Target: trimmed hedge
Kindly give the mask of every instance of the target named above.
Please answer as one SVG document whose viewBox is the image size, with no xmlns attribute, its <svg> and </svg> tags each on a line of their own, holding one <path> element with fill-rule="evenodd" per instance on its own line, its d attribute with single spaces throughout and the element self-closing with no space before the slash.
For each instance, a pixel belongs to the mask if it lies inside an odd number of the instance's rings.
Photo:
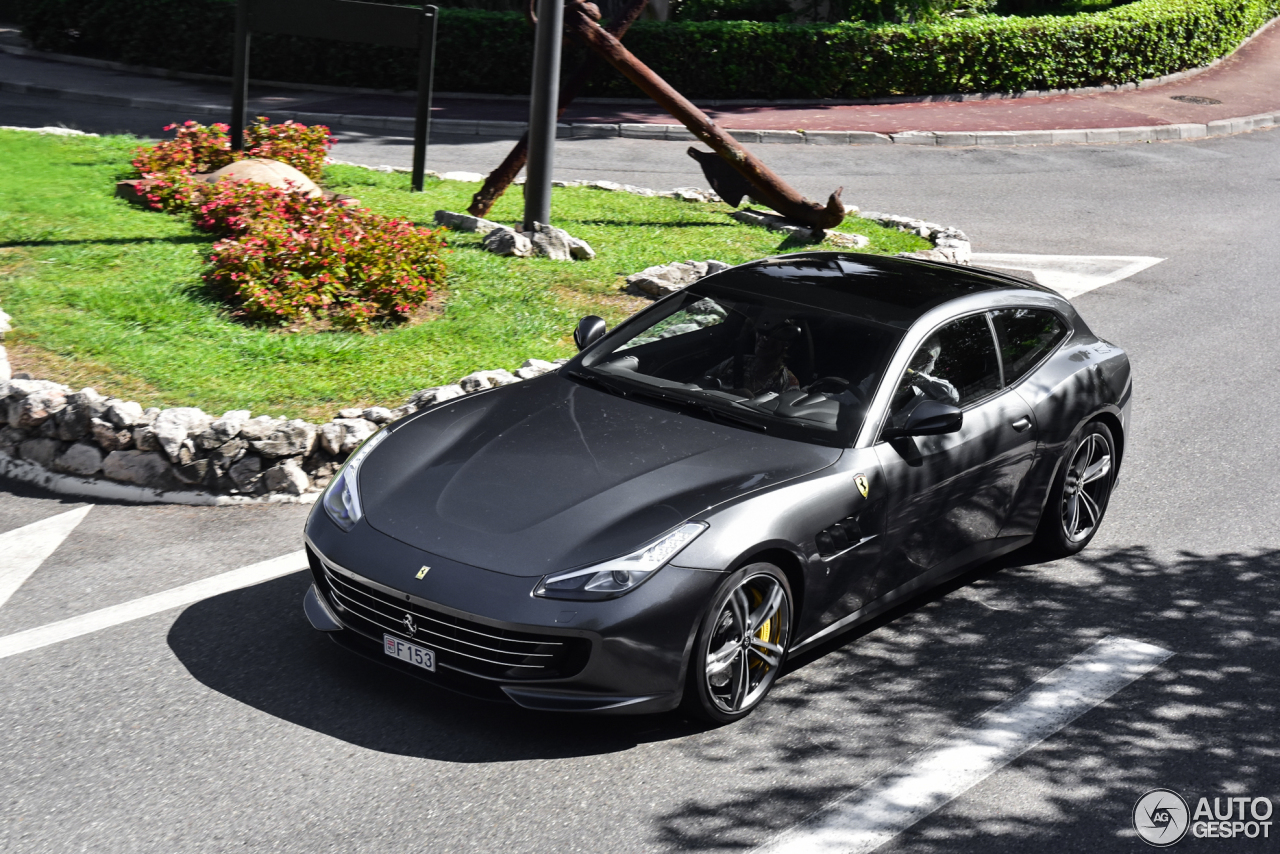
<svg viewBox="0 0 1280 854">
<path fill-rule="evenodd" d="M 1224 55 L 1280 11 L 1280 0 L 1140 0 L 1105 12 L 1057 17 L 952 19 L 914 25 L 849 23 L 800 25 L 738 21 L 635 23 L 626 39 L 627 46 L 690 98 L 842 98 L 1067 88 L 1131 82 L 1201 66 Z M 221 0 L 21 0 L 25 35 L 40 49 L 196 72 L 230 74 L 233 3 Z M 528 93 L 533 34 L 518 14 L 442 8 L 436 78 L 437 90 L 514 94 Z M 406 90 L 415 84 L 412 51 L 264 35 L 254 39 L 252 71 L 256 78 Z M 587 94 L 635 97 L 639 93 L 622 76 L 609 72 L 592 81 Z"/>
</svg>

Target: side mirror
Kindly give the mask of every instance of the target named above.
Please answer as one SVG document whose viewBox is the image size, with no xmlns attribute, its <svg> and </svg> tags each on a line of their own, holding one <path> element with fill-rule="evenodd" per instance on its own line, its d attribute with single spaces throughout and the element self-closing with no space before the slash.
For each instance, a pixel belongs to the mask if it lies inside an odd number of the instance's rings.
<svg viewBox="0 0 1280 854">
<path fill-rule="evenodd" d="M 593 315 L 581 318 L 574 333 L 574 342 L 580 351 L 585 349 L 605 335 L 607 328 L 606 323 L 602 318 Z"/>
<path fill-rule="evenodd" d="M 908 416 L 904 425 L 896 429 L 885 428 L 882 435 L 886 439 L 891 439 L 912 436 L 939 435 L 959 431 L 963 422 L 963 412 L 954 405 L 934 400 L 926 400 L 919 403 Z"/>
</svg>

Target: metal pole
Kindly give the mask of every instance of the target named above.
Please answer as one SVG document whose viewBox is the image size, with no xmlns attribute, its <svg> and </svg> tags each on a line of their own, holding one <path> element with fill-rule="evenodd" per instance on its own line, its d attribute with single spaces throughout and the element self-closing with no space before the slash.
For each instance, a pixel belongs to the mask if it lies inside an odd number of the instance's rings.
<svg viewBox="0 0 1280 854">
<path fill-rule="evenodd" d="M 487 217 L 494 204 L 505 192 L 527 163 L 529 138 L 527 130 L 501 164 L 489 174 L 481 188 L 473 197 L 467 212 L 476 217 Z M 589 54 L 576 71 L 565 83 L 559 95 L 557 111 L 557 120 L 580 93 L 603 62 L 597 55 Z M 617 19 L 610 23 L 608 31 L 620 39 L 648 5 L 648 0 L 629 0 L 629 4 Z"/>
<path fill-rule="evenodd" d="M 429 142 L 430 114 L 432 106 L 433 75 L 438 16 L 438 7 L 428 5 L 423 7 L 424 15 L 420 51 L 420 65 L 418 81 L 418 93 L 414 132 L 414 146 L 412 166 L 412 191 L 420 193 L 423 189 L 427 150 Z"/>
<path fill-rule="evenodd" d="M 538 23 L 536 28 L 529 130 L 529 152 L 525 186 L 524 231 L 532 231 L 534 222 L 550 224 L 551 183 L 557 120 L 557 95 L 559 84 L 564 5 L 564 0 L 537 0 Z"/>
<path fill-rule="evenodd" d="M 249 52 L 250 44 L 249 15 L 249 4 L 252 0 L 238 0 L 236 10 L 236 24 L 233 54 L 233 93 L 232 112 L 230 124 L 230 143 L 232 151 L 244 151 L 244 133 L 246 122 Z"/>
</svg>

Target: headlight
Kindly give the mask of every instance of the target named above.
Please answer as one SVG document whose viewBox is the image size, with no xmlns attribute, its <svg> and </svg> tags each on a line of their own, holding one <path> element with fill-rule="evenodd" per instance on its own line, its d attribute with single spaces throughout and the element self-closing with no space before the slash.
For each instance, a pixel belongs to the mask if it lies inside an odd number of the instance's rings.
<svg viewBox="0 0 1280 854">
<path fill-rule="evenodd" d="M 363 461 L 373 449 L 390 435 L 391 431 L 387 429 L 382 429 L 366 440 L 348 459 L 325 491 L 322 501 L 324 507 L 331 519 L 344 531 L 351 531 L 363 514 L 357 485 L 359 469 Z"/>
<path fill-rule="evenodd" d="M 706 523 L 687 523 L 630 554 L 588 567 L 550 574 L 543 578 L 534 591 L 534 595 L 549 598 L 589 600 L 614 598 L 633 589 L 665 564 L 707 528 Z"/>
</svg>

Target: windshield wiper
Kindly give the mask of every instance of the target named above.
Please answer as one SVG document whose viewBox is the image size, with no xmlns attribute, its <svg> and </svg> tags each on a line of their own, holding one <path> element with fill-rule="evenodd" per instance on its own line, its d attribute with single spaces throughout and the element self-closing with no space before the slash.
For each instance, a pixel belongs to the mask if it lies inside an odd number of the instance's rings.
<svg viewBox="0 0 1280 854">
<path fill-rule="evenodd" d="M 566 371 L 562 370 L 561 373 L 596 389 L 612 394 L 624 397 L 629 397 L 629 391 L 594 374 L 588 374 L 577 371 Z"/>
<path fill-rule="evenodd" d="M 639 396 L 644 396 L 674 404 L 684 408 L 692 407 L 719 420 L 729 422 L 763 432 L 767 431 L 767 426 L 752 418 L 727 411 L 709 400 L 671 390 L 634 386 L 629 393 Z M 738 406 L 742 405 L 725 399 L 724 403 Z"/>
</svg>

